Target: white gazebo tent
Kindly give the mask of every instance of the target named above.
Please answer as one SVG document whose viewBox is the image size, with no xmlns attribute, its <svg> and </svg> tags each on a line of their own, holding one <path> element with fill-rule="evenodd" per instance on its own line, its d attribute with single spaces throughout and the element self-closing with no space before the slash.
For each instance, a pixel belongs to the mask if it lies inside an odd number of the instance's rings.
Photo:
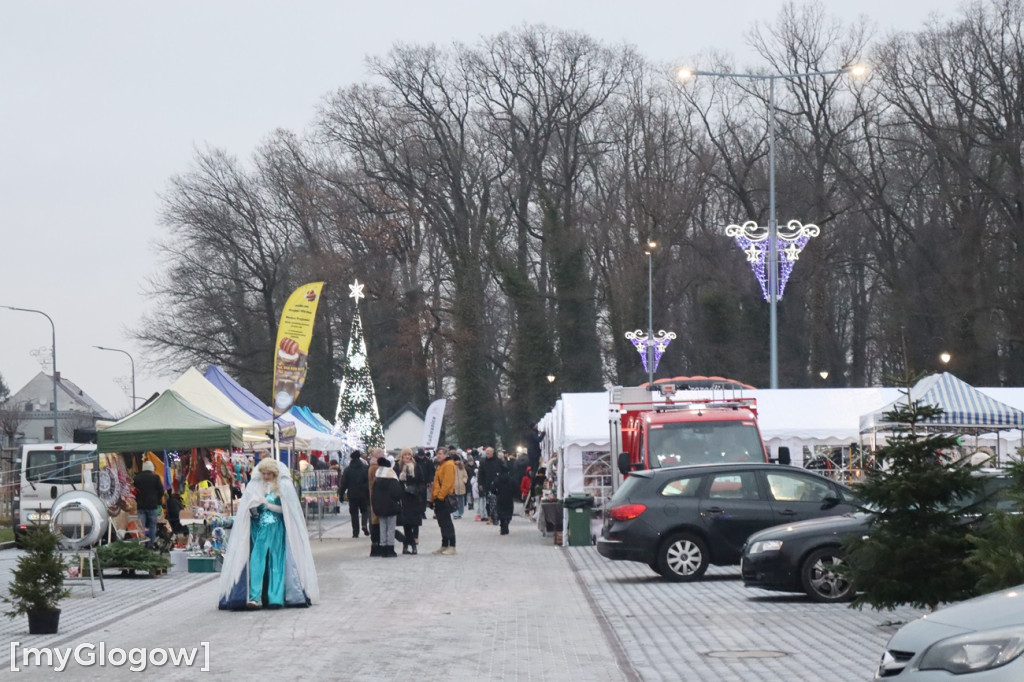
<svg viewBox="0 0 1024 682">
<path fill-rule="evenodd" d="M 881 408 L 863 415 L 860 419 L 861 433 L 874 437 L 877 432 L 891 430 L 894 424 L 885 420 L 885 415 L 893 411 L 898 403 L 907 404 L 908 400 L 941 407 L 943 413 L 920 424 L 926 429 L 974 434 L 980 438 L 984 435 L 1007 431 L 1020 431 L 1024 426 L 1024 411 L 1002 402 L 980 390 L 973 387 L 947 372 L 926 376 L 897 399 Z"/>
</svg>

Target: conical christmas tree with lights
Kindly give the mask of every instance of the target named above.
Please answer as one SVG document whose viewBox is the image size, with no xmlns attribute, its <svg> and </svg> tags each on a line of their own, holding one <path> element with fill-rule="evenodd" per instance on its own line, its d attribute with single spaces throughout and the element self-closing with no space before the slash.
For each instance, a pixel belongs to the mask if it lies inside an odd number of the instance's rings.
<svg viewBox="0 0 1024 682">
<path fill-rule="evenodd" d="M 356 303 L 343 373 L 334 429 L 335 434 L 343 437 L 349 449 L 366 451 L 374 447 L 384 447 L 384 437 L 371 376 L 358 306 L 359 299 L 363 297 L 363 285 L 356 280 L 350 287 L 350 297 L 354 298 Z"/>
</svg>

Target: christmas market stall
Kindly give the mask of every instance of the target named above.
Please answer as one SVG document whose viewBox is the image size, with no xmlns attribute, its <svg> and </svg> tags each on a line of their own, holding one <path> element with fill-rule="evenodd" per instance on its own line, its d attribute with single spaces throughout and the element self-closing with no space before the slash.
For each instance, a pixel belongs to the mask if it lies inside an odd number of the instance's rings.
<svg viewBox="0 0 1024 682">
<path fill-rule="evenodd" d="M 974 435 L 974 450 L 978 449 L 981 443 L 992 442 L 996 449 L 993 460 L 988 464 L 998 466 L 1001 460 L 1000 447 L 1001 439 L 994 436 L 1002 431 L 1013 434 L 1020 444 L 1024 445 L 1024 412 L 986 394 L 986 390 L 998 393 L 999 389 L 977 389 L 946 371 L 926 376 L 893 402 L 860 416 L 860 430 L 869 440 L 870 447 L 873 451 L 885 433 L 897 426 L 887 421 L 885 416 L 894 411 L 897 405 L 912 401 L 941 408 L 943 413 L 919 423 L 918 428 L 941 432 Z M 998 395 L 1012 401 L 1021 399 L 1008 389 Z M 970 454 L 969 450 L 961 454 Z M 1011 389 L 1016 393 L 1019 389 Z"/>
<path fill-rule="evenodd" d="M 599 508 L 612 496 L 615 477 L 610 450 L 610 436 L 608 422 L 609 401 L 607 392 L 594 393 L 563 393 L 552 410 L 539 421 L 539 428 L 547 434 L 541 444 L 543 457 L 541 466 L 546 469 L 548 489 L 543 492 L 538 507 L 538 527 L 545 533 L 554 523 L 556 531 L 563 531 L 567 523 L 567 517 L 559 512 L 564 500 L 571 495 L 588 494 L 593 496 L 595 506 Z M 568 538 L 562 533 L 563 544 Z"/>
<path fill-rule="evenodd" d="M 243 485 L 249 469 L 243 459 L 232 457 L 242 452 L 244 442 L 242 428 L 216 418 L 187 401 L 175 391 L 167 390 L 124 419 L 97 431 L 97 449 L 100 454 L 99 490 L 108 507 L 120 536 L 138 537 L 143 533 L 136 516 L 137 510 L 131 490 L 132 477 L 149 461 L 162 482 L 167 498 L 172 498 L 181 509 L 179 522 L 200 527 L 190 534 L 191 543 L 209 544 L 208 550 L 214 550 L 225 538 L 225 528 L 230 526 L 232 491 Z"/>
</svg>

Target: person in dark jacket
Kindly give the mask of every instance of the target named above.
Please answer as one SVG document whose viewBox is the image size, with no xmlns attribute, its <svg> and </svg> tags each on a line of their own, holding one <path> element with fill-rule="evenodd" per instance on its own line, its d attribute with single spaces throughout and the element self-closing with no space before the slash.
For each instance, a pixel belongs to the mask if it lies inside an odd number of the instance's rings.
<svg viewBox="0 0 1024 682">
<path fill-rule="evenodd" d="M 157 537 L 157 524 L 164 491 L 163 485 L 159 476 L 154 473 L 155 468 L 153 463 L 147 460 L 142 463 L 142 471 L 135 475 L 133 482 L 136 492 L 136 501 L 139 520 L 146 526 L 147 546 L 153 547 Z"/>
<path fill-rule="evenodd" d="M 401 509 L 401 502 L 403 495 L 402 487 L 395 472 L 386 457 L 380 457 L 377 461 L 374 484 L 371 495 L 371 503 L 373 512 L 377 517 L 380 528 L 380 552 L 377 556 L 386 557 L 398 557 L 394 549 L 396 525 L 397 518 Z"/>
<path fill-rule="evenodd" d="M 514 513 L 514 501 L 518 491 L 518 487 L 512 474 L 510 464 L 503 463 L 495 475 L 492 485 L 491 490 L 495 496 L 495 510 L 497 519 L 500 526 L 500 535 L 509 534 L 509 525 Z"/>
<path fill-rule="evenodd" d="M 350 456 L 350 463 L 343 471 L 339 479 L 339 499 L 343 499 L 347 490 L 348 495 L 353 537 L 358 539 L 361 526 L 364 535 L 370 535 L 369 524 L 369 487 L 368 468 L 362 459 L 360 451 L 353 451 Z"/>
<path fill-rule="evenodd" d="M 541 448 L 541 444 L 545 437 L 546 433 L 539 430 L 538 424 L 532 424 L 525 437 L 527 445 L 526 446 L 528 464 L 535 478 L 540 467 L 540 463 L 542 455 Z M 530 484 L 531 489 L 536 488 L 536 481 L 534 477 Z"/>
<path fill-rule="evenodd" d="M 422 519 L 426 519 L 426 511 L 427 503 L 430 498 L 430 490 L 436 469 L 435 463 L 431 457 L 431 453 L 422 448 L 417 451 L 415 458 L 420 467 L 425 479 L 423 508 Z"/>
<path fill-rule="evenodd" d="M 411 448 L 405 448 L 401 453 L 396 466 L 396 472 L 403 489 L 402 505 L 398 520 L 398 524 L 402 526 L 404 535 L 403 546 L 403 554 L 418 554 L 418 546 L 419 532 L 426 506 L 425 493 L 427 486 L 427 481 L 421 465 L 414 457 Z"/>
<path fill-rule="evenodd" d="M 172 533 L 176 535 L 187 535 L 189 530 L 180 523 L 180 514 L 183 509 L 183 502 L 180 494 L 172 492 L 168 494 L 165 507 L 165 517 L 171 528 Z"/>
<path fill-rule="evenodd" d="M 468 478 L 467 485 L 467 507 L 472 510 L 474 507 L 474 495 L 473 490 L 477 467 L 476 461 L 477 455 L 476 451 L 472 449 L 466 452 L 465 463 Z"/>
<path fill-rule="evenodd" d="M 497 521 L 495 511 L 492 487 L 498 470 L 502 468 L 502 462 L 496 455 L 493 447 L 487 447 L 483 459 L 479 462 L 477 471 L 478 483 L 478 489 L 484 502 L 482 512 L 483 520 L 489 524 L 496 525 Z"/>
</svg>

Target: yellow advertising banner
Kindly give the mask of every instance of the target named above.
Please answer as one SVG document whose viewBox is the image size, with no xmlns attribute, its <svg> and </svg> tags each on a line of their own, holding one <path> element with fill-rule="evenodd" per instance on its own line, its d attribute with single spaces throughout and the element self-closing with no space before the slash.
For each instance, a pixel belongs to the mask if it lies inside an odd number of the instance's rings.
<svg viewBox="0 0 1024 682">
<path fill-rule="evenodd" d="M 302 285 L 291 294 L 284 307 L 279 325 L 275 350 L 275 364 L 272 408 L 275 418 L 288 411 L 295 402 L 303 385 L 307 369 L 307 360 L 317 308 L 324 282 L 315 282 Z"/>
</svg>

